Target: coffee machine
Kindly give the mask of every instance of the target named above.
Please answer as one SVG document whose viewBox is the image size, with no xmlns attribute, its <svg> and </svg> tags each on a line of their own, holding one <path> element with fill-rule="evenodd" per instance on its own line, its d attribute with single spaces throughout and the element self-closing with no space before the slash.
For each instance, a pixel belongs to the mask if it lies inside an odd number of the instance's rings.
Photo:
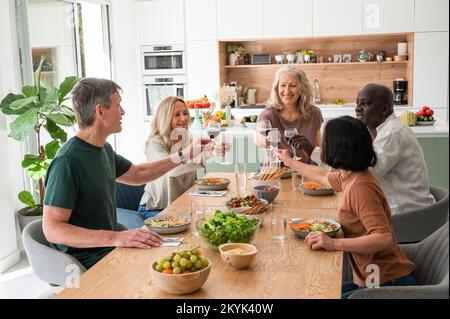
<svg viewBox="0 0 450 319">
<path fill-rule="evenodd" d="M 393 82 L 394 104 L 398 105 L 402 105 L 407 104 L 407 82 L 408 81 L 403 78 L 398 78 L 393 81 Z"/>
</svg>

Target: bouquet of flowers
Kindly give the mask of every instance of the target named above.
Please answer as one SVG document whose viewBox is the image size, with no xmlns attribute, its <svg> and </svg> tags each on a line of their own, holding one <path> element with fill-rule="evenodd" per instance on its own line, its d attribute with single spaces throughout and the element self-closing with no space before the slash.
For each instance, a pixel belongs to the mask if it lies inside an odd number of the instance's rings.
<svg viewBox="0 0 450 319">
<path fill-rule="evenodd" d="M 236 87 L 234 86 L 230 86 L 226 84 L 223 84 L 220 88 L 218 94 L 218 98 L 220 102 L 222 108 L 231 104 L 236 98 Z"/>
</svg>

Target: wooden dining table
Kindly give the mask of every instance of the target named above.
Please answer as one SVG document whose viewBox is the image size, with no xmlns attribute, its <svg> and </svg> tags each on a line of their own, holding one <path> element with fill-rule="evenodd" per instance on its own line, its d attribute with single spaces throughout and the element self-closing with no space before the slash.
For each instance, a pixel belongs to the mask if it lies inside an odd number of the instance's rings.
<svg viewBox="0 0 450 319">
<path fill-rule="evenodd" d="M 179 247 L 160 247 L 148 249 L 128 248 L 116 248 L 81 276 L 79 288 L 66 288 L 58 294 L 57 298 L 129 298 L 168 299 L 172 298 L 229 299 L 255 298 L 262 299 L 337 298 L 341 297 L 343 253 L 339 251 L 311 250 L 302 239 L 296 236 L 288 227 L 285 241 L 273 240 L 270 233 L 271 214 L 278 216 L 284 215 L 287 219 L 294 217 L 322 217 L 336 219 L 339 195 L 316 196 L 306 195 L 292 189 L 291 178 L 281 180 L 280 192 L 267 212 L 254 243 L 258 251 L 257 256 L 248 269 L 240 270 L 232 269 L 223 262 L 219 252 L 212 249 L 200 238 L 192 233 L 193 227 L 189 230 L 178 234 L 165 236 L 185 238 Z M 201 247 L 203 255 L 210 260 L 212 267 L 209 277 L 201 289 L 193 293 L 185 295 L 174 295 L 164 292 L 156 286 L 151 276 L 150 267 L 159 257 L 168 255 L 175 250 L 190 248 L 197 245 Z M 204 199 L 206 215 L 212 215 L 216 209 L 225 210 L 225 201 L 236 194 L 235 173 L 208 173 L 209 177 L 225 177 L 231 180 L 227 194 L 222 197 L 193 196 L 188 194 L 199 187 L 195 184 L 161 213 L 190 214 L 190 200 Z M 252 185 L 248 182 L 247 189 L 251 193 Z M 343 236 L 340 230 L 337 236 Z"/>
</svg>

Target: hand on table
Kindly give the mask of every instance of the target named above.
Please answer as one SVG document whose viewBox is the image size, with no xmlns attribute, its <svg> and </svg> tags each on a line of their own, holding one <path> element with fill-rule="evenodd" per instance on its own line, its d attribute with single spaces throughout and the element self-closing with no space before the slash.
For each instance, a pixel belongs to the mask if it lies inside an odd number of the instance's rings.
<svg viewBox="0 0 450 319">
<path fill-rule="evenodd" d="M 333 250 L 333 242 L 334 240 L 324 233 L 319 231 L 320 232 L 312 232 L 307 235 L 305 239 L 305 243 L 307 244 L 310 249 L 315 250 L 323 249 L 328 250 Z"/>
<path fill-rule="evenodd" d="M 145 226 L 141 227 L 143 228 L 134 229 L 118 232 L 117 233 L 117 237 L 116 241 L 115 246 L 122 247 L 149 248 L 161 246 L 162 241 L 162 237 L 157 233 L 149 229 Z"/>
</svg>

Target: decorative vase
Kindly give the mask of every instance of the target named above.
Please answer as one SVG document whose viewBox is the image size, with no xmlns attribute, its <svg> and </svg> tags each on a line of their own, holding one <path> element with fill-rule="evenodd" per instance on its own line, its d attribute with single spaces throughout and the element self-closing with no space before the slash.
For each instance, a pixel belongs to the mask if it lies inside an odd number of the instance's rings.
<svg viewBox="0 0 450 319">
<path fill-rule="evenodd" d="M 229 59 L 230 65 L 237 65 L 238 60 L 238 56 L 234 53 L 231 53 Z"/>
<path fill-rule="evenodd" d="M 367 52 L 363 49 L 359 52 L 359 53 L 357 57 L 358 59 L 358 61 L 362 62 L 366 62 L 369 58 L 369 56 Z"/>
</svg>

